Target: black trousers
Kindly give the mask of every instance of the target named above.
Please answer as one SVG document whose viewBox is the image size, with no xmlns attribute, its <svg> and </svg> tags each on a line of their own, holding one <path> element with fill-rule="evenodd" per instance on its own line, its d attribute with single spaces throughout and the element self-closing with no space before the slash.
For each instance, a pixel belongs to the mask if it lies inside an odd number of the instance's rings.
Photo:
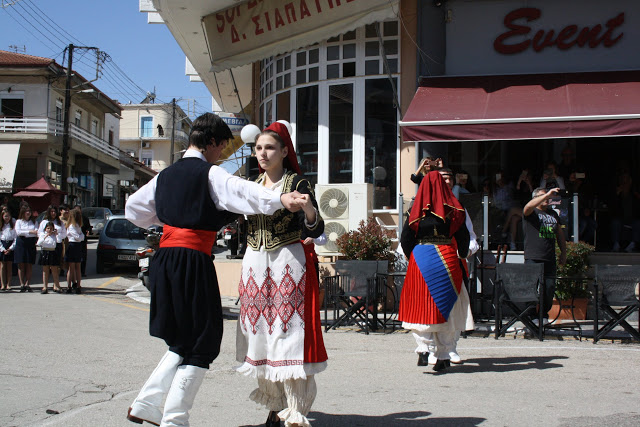
<svg viewBox="0 0 640 427">
<path fill-rule="evenodd" d="M 81 274 L 84 276 L 86 273 L 86 265 L 87 261 L 88 245 L 87 238 L 85 235 L 85 238 L 82 243 L 82 253 L 81 270 Z"/>
<path fill-rule="evenodd" d="M 557 268 L 555 259 L 551 261 L 538 260 L 526 259 L 524 264 L 535 264 L 544 263 L 544 282 L 545 291 L 543 313 L 543 317 L 548 317 L 548 311 L 551 309 L 555 293 L 555 279 Z"/>
</svg>

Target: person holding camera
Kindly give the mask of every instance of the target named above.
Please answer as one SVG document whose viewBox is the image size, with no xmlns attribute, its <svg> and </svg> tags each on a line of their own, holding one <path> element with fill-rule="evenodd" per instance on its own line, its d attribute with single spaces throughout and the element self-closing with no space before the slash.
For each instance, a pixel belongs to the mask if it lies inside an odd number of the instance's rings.
<svg viewBox="0 0 640 427">
<path fill-rule="evenodd" d="M 566 260 L 566 242 L 564 233 L 561 228 L 560 216 L 550 207 L 550 199 L 558 196 L 560 189 L 556 187 L 547 191 L 545 188 L 539 187 L 532 192 L 532 198 L 525 206 L 523 210 L 524 256 L 526 264 L 539 263 L 544 263 L 545 293 L 543 312 L 545 319 L 552 305 L 555 291 L 556 262 L 555 245 L 556 240 L 561 252 L 559 262 L 562 266 Z"/>
</svg>

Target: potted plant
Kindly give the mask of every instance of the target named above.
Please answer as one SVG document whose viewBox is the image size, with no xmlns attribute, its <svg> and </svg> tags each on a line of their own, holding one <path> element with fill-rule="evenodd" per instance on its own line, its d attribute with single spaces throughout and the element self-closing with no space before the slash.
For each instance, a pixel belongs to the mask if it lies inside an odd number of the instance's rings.
<svg viewBox="0 0 640 427">
<path fill-rule="evenodd" d="M 392 238 L 396 236 L 394 231 L 384 229 L 370 216 L 365 224 L 364 220 L 360 221 L 359 228 L 344 234 L 337 239 L 336 243 L 342 255 L 343 259 L 352 260 L 370 260 L 387 261 L 391 263 L 395 260 L 395 252 L 391 249 L 392 243 Z"/>
<path fill-rule="evenodd" d="M 375 277 L 377 273 L 385 273 L 393 269 L 393 264 L 396 259 L 395 253 L 392 248 L 392 240 L 396 235 L 395 231 L 385 229 L 375 221 L 373 217 L 369 217 L 366 222 L 361 220 L 358 229 L 349 232 L 344 234 L 337 239 L 336 243 L 342 255 L 341 259 L 350 261 L 353 265 L 353 271 L 355 276 L 354 280 L 365 280 L 369 277 Z M 358 268 L 357 264 L 361 261 L 378 261 L 376 270 Z M 366 270 L 368 274 L 361 273 Z"/>
<path fill-rule="evenodd" d="M 560 250 L 556 246 L 557 274 L 555 297 L 553 306 L 548 314 L 550 319 L 571 319 L 582 320 L 586 319 L 586 314 L 588 301 L 590 294 L 587 284 L 587 272 L 589 268 L 589 258 L 595 249 L 593 246 L 583 242 L 567 242 L 566 255 L 566 262 L 563 266 L 559 264 Z"/>
</svg>

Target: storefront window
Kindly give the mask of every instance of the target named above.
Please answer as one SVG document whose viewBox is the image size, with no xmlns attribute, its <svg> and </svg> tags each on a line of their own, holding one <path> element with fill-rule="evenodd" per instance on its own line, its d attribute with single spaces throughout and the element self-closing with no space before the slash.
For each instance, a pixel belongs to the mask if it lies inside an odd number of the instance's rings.
<svg viewBox="0 0 640 427">
<path fill-rule="evenodd" d="M 395 183 L 397 159 L 397 111 L 394 105 L 393 87 L 388 79 L 367 79 L 365 85 L 365 181 L 374 184 L 374 209 L 393 208 L 396 204 L 396 188 Z M 394 79 L 394 84 L 397 85 L 397 79 Z"/>
<path fill-rule="evenodd" d="M 353 115 L 353 84 L 345 84 L 343 85 L 333 85 L 329 87 L 329 160 L 329 183 L 352 183 Z"/>
<path fill-rule="evenodd" d="M 313 185 L 317 184 L 318 172 L 318 86 L 309 86 L 297 89 L 296 93 L 297 101 L 297 109 L 296 138 L 297 146 L 296 150 L 299 157 L 301 167 L 305 176 Z"/>
<path fill-rule="evenodd" d="M 263 127 L 278 119 L 290 120 L 296 131 L 294 141 L 302 169 L 313 184 L 329 184 L 370 183 L 378 186 L 374 209 L 395 209 L 398 187 L 397 179 L 398 119 L 394 104 L 393 87 L 387 75 L 391 72 L 397 89 L 399 85 L 399 24 L 395 20 L 363 27 L 295 51 L 265 59 L 260 62 L 259 110 L 260 114 L 259 126 Z"/>
</svg>

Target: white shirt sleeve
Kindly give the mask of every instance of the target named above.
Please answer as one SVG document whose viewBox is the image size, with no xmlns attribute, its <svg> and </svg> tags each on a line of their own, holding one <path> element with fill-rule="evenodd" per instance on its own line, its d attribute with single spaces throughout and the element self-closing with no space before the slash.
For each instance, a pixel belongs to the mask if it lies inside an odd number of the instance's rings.
<svg viewBox="0 0 640 427">
<path fill-rule="evenodd" d="M 155 196 L 158 174 L 154 178 L 129 197 L 125 206 L 125 217 L 134 224 L 145 229 L 155 224 L 162 225 L 161 221 L 157 217 L 155 203 Z"/>
<path fill-rule="evenodd" d="M 67 234 L 69 242 L 81 242 L 83 241 L 85 236 L 84 235 L 80 227 L 76 225 L 70 225 L 67 229 Z"/>
<path fill-rule="evenodd" d="M 29 233 L 30 230 L 36 230 L 35 225 L 31 224 L 29 221 L 17 220 L 15 225 L 15 229 L 17 236 L 28 237 L 37 237 L 37 233 L 36 235 Z"/>
<path fill-rule="evenodd" d="M 281 193 L 266 188 L 258 184 L 230 174 L 222 168 L 218 166 L 211 166 L 209 173 L 209 192 L 217 208 L 223 210 L 246 215 L 263 213 L 262 214 L 272 215 L 276 210 L 284 208 L 280 199 Z"/>
<path fill-rule="evenodd" d="M 470 237 L 469 246 L 469 252 L 467 257 L 469 257 L 476 253 L 479 249 L 479 245 L 477 241 L 477 237 L 473 229 L 473 225 L 467 210 L 465 208 L 465 224 L 469 232 Z"/>
<path fill-rule="evenodd" d="M 58 233 L 57 236 L 56 241 L 57 239 L 57 243 L 62 243 L 62 242 L 67 236 L 67 231 L 65 226 L 63 225 L 60 226 L 56 225 L 55 227 Z"/>
<path fill-rule="evenodd" d="M 313 239 L 314 243 L 315 244 L 321 246 L 326 245 L 328 239 L 325 233 L 323 233 L 318 237 Z"/>
</svg>

